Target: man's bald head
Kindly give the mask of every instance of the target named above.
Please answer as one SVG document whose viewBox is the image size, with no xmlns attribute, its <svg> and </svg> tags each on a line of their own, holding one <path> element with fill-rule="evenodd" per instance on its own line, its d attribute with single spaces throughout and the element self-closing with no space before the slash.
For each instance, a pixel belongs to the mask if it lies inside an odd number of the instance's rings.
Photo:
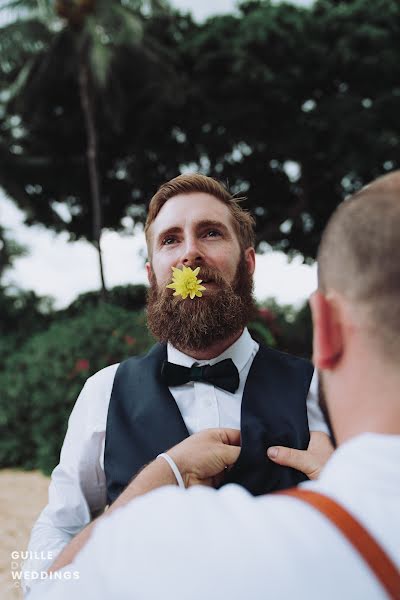
<svg viewBox="0 0 400 600">
<path fill-rule="evenodd" d="M 397 361 L 400 354 L 400 170 L 378 179 L 358 192 L 340 205 L 331 218 L 322 237 L 318 255 L 318 277 L 320 290 L 326 294 L 331 290 L 335 290 L 356 304 L 364 326 L 370 330 L 385 353 L 389 355 Z"/>
</svg>

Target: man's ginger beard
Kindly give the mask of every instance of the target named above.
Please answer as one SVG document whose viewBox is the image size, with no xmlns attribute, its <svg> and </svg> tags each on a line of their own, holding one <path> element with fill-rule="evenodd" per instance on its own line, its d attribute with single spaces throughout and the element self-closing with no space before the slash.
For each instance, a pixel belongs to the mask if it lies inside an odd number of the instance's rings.
<svg viewBox="0 0 400 600">
<path fill-rule="evenodd" d="M 152 270 L 150 277 L 150 287 L 148 295 L 147 314 L 149 328 L 155 337 L 162 342 L 169 342 L 176 348 L 184 352 L 204 350 L 216 342 L 228 339 L 243 329 L 255 314 L 255 302 L 253 296 L 253 279 L 247 268 L 244 254 L 242 253 L 232 285 L 228 283 L 219 271 L 206 265 L 200 266 L 199 279 L 204 280 L 212 280 L 218 286 L 209 291 L 204 292 L 202 297 L 188 298 L 183 300 L 181 296 L 173 296 L 173 290 L 164 287 L 171 281 L 166 282 L 159 287 Z M 199 265 L 192 265 L 193 269 Z M 207 283 L 203 284 L 207 289 Z"/>
</svg>

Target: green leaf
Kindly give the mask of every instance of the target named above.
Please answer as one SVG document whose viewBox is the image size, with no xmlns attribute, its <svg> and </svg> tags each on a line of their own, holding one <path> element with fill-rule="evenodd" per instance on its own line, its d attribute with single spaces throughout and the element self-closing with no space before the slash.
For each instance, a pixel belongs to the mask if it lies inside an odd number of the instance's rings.
<svg viewBox="0 0 400 600">
<path fill-rule="evenodd" d="M 17 77 L 11 85 L 7 89 L 2 92 L 1 96 L 1 100 L 4 102 L 9 103 L 16 99 L 17 96 L 23 92 L 24 87 L 28 80 L 32 70 L 32 68 L 36 60 L 36 59 L 32 57 L 27 62 L 19 72 Z"/>
<path fill-rule="evenodd" d="M 106 87 L 108 80 L 111 62 L 112 60 L 113 52 L 112 48 L 104 43 L 101 38 L 101 34 L 98 30 L 98 26 L 95 25 L 91 30 L 92 35 L 89 53 L 89 57 L 93 80 L 97 87 L 104 88 Z"/>
</svg>

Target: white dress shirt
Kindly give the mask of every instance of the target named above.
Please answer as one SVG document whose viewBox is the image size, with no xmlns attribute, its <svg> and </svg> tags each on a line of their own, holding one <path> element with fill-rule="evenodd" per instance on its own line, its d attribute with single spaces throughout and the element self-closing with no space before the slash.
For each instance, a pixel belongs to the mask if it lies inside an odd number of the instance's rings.
<svg viewBox="0 0 400 600">
<path fill-rule="evenodd" d="M 133 501 L 100 522 L 88 543 L 64 572 L 75 573 L 76 579 L 43 582 L 33 590 L 31 600 L 108 599 L 129 600 L 133 598 L 140 600 L 217 600 L 223 596 L 232 600 L 293 600 L 383 600 L 387 597 L 378 581 L 356 551 L 329 520 L 311 507 L 296 499 L 274 495 L 254 497 L 238 485 L 229 485 L 218 491 L 200 486 L 184 490 L 171 486 L 164 487 Z M 331 496 L 356 516 L 382 546 L 400 569 L 400 435 L 363 434 L 341 446 L 329 460 L 319 480 L 301 485 Z"/>
<path fill-rule="evenodd" d="M 104 447 L 108 408 L 114 379 L 118 364 L 105 368 L 88 379 L 81 392 L 69 418 L 68 428 L 61 452 L 60 462 L 53 472 L 49 489 L 49 502 L 40 515 L 33 528 L 28 548 L 29 556 L 35 556 L 25 562 L 24 570 L 29 572 L 46 570 L 69 541 L 97 515 L 103 511 L 106 505 L 106 483 L 104 471 Z M 169 388 L 178 406 L 190 435 L 206 428 L 226 427 L 240 429 L 241 403 L 245 384 L 250 368 L 259 346 L 245 329 L 239 339 L 220 355 L 212 360 L 198 361 L 174 348 L 171 344 L 167 344 L 167 357 L 170 362 L 189 367 L 195 362 L 200 365 L 211 364 L 230 357 L 239 371 L 240 381 L 239 387 L 234 394 L 202 382 L 193 382 Z M 318 404 L 317 375 L 313 376 L 307 400 L 308 417 L 310 430 L 328 431 Z M 26 592 L 34 581 L 26 580 L 24 584 Z"/>
</svg>

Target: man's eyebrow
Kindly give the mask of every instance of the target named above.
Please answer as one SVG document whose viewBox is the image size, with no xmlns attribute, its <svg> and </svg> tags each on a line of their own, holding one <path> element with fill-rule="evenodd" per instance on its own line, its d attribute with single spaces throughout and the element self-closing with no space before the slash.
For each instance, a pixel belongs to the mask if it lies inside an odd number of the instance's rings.
<svg viewBox="0 0 400 600">
<path fill-rule="evenodd" d="M 217 228 L 222 230 L 227 233 L 229 232 L 227 226 L 223 223 L 219 221 L 213 220 L 202 220 L 196 224 L 196 229 L 201 229 L 209 227 L 212 228 Z"/>
<path fill-rule="evenodd" d="M 170 235 L 178 233 L 182 231 L 182 228 L 178 226 L 172 226 L 160 232 L 157 237 L 157 241 L 161 241 L 163 239 L 168 235 Z"/>
</svg>

